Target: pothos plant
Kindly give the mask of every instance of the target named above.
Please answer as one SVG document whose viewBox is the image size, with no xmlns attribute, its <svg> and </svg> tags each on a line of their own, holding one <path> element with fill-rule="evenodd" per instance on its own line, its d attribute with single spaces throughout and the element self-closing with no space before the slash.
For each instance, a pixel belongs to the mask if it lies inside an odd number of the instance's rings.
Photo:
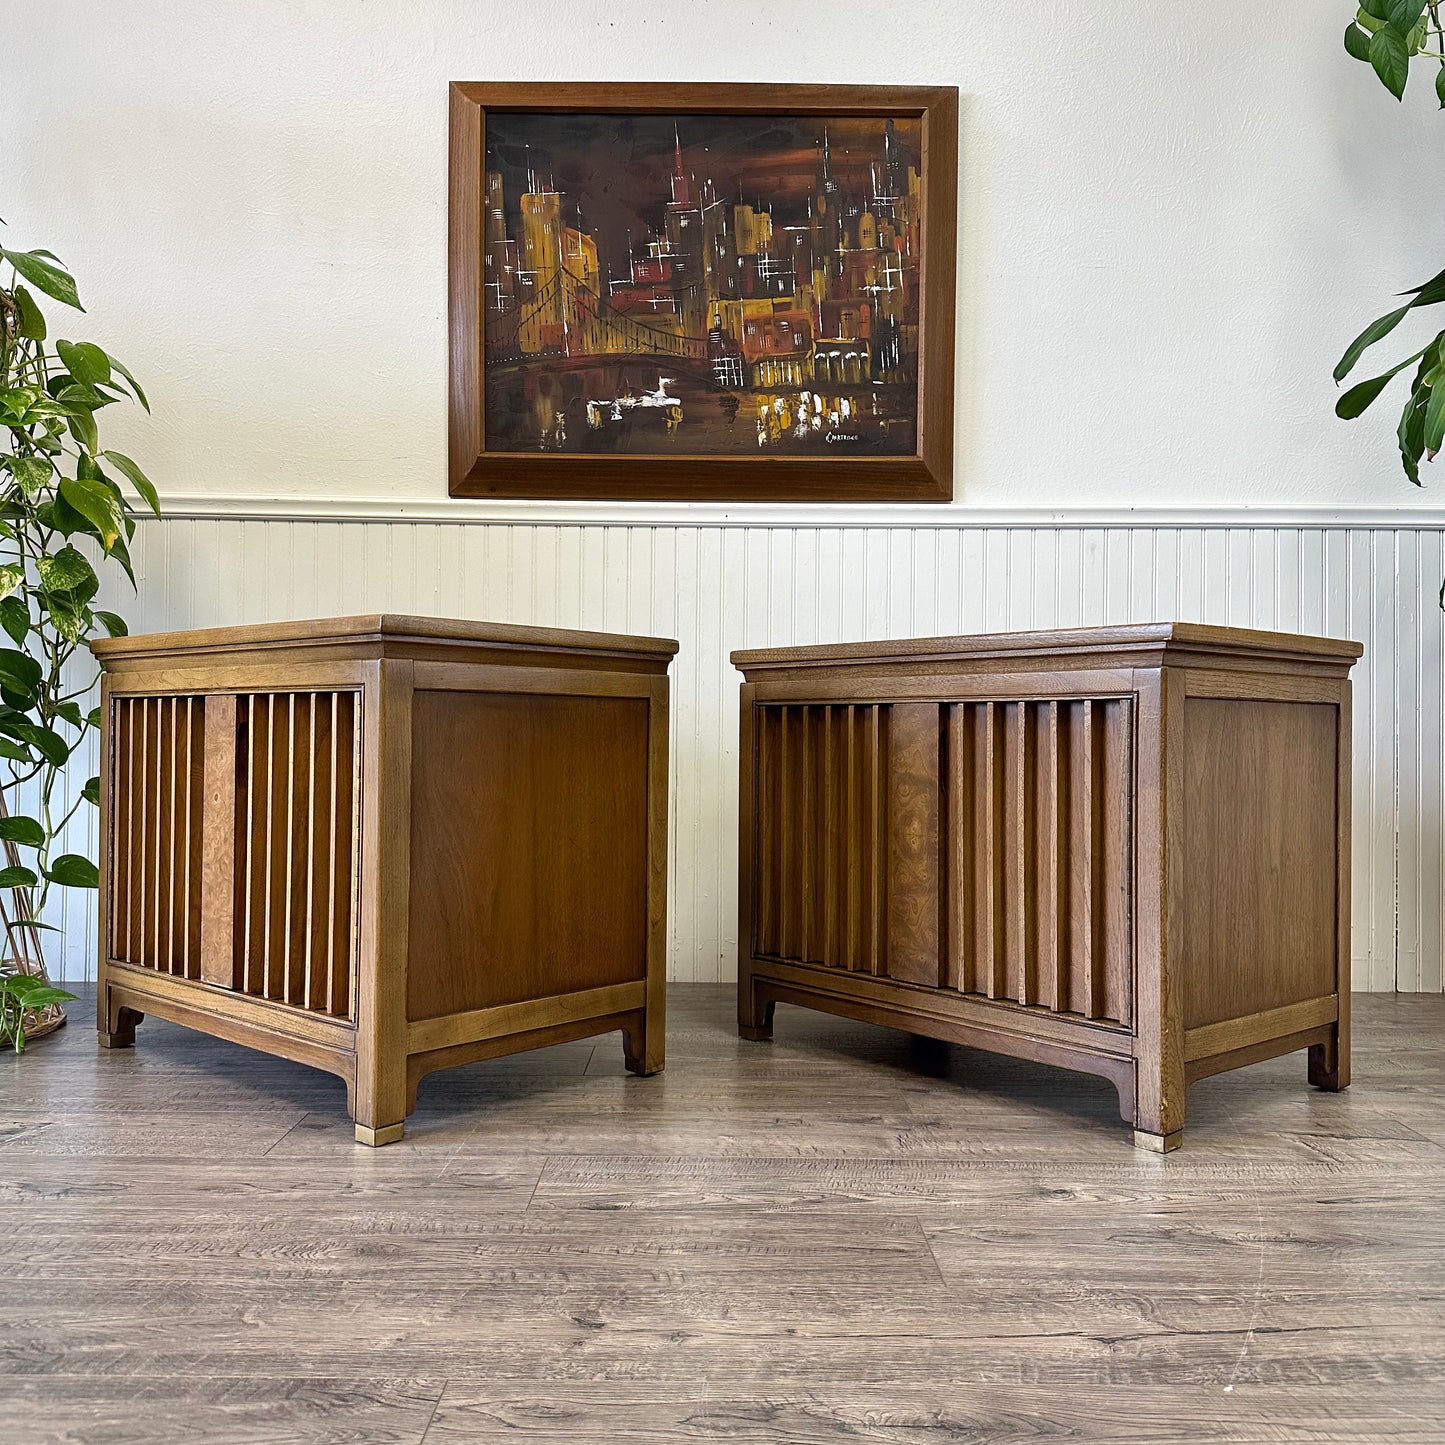
<svg viewBox="0 0 1445 1445">
<path fill-rule="evenodd" d="M 1350 55 L 1371 66 L 1382 83 L 1398 100 L 1403 98 L 1414 60 L 1434 69 L 1434 87 L 1441 106 L 1445 110 L 1445 31 L 1442 27 L 1442 0 L 1364 0 L 1346 29 L 1344 46 Z M 1368 408 L 1396 375 L 1414 365 L 1415 371 L 1396 434 L 1403 468 L 1410 482 L 1420 486 L 1419 465 L 1422 458 L 1433 459 L 1445 440 L 1445 334 L 1443 330 L 1421 349 L 1383 373 L 1353 386 L 1340 397 L 1335 410 L 1340 417 L 1353 420 Z M 1445 302 L 1445 274 L 1444 270 L 1424 284 L 1402 293 L 1405 303 L 1376 320 L 1351 343 L 1334 370 L 1335 381 L 1342 383 L 1368 349 L 1390 334 L 1413 311 Z M 1445 607 L 1445 591 L 1442 587 L 1441 605 Z"/>
<path fill-rule="evenodd" d="M 125 634 L 122 617 L 94 605 L 102 583 L 96 567 L 114 563 L 135 583 L 128 546 L 136 523 L 116 477 L 124 477 L 158 516 L 157 491 L 128 455 L 100 448 L 97 414 L 116 401 L 133 399 L 149 412 L 145 393 L 125 366 L 95 343 L 51 338 L 37 294 L 81 312 L 75 281 L 49 251 L 14 251 L 0 247 L 0 782 L 8 815 L 0 818 L 0 841 L 28 850 L 28 861 L 0 868 L 0 888 L 31 889 L 34 915 L 40 915 L 52 887 L 96 888 L 97 866 L 86 855 L 56 852 L 60 837 L 79 808 L 99 803 L 99 779 L 91 776 L 68 805 L 62 802 L 61 775 L 101 720 L 92 700 L 97 674 L 85 645 L 92 636 Z M 46 928 L 34 917 L 6 925 L 5 955 L 0 964 L 0 1042 L 23 1048 L 26 1013 L 58 999 L 36 992 L 50 987 L 48 980 L 20 981 L 16 961 L 24 956 L 14 931 L 23 923 Z"/>
</svg>

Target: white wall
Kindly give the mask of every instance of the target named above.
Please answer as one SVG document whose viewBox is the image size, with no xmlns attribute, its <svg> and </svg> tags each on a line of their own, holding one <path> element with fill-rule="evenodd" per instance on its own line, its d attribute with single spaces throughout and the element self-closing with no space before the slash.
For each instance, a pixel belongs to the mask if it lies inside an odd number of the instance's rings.
<svg viewBox="0 0 1445 1445">
<path fill-rule="evenodd" d="M 1330 368 L 1348 340 L 1400 290 L 1435 273 L 1445 211 L 1445 127 L 1422 76 L 1403 109 L 1341 47 L 1348 0 L 1216 0 L 1200 5 L 1070 0 L 1016 6 L 991 0 L 713 0 L 491 3 L 463 0 L 215 0 L 188 6 L 145 0 L 53 0 L 31 19 L 8 18 L 0 102 L 0 206 L 12 244 L 48 246 L 79 271 L 92 332 L 150 382 L 157 422 L 116 426 L 176 493 L 438 497 L 444 493 L 446 82 L 457 77 L 957 83 L 963 94 L 958 466 L 962 505 L 1418 502 L 1388 458 L 1389 419 L 1346 425 L 1333 419 Z"/>
<path fill-rule="evenodd" d="M 1174 615 L 1342 632 L 1370 646 L 1357 725 L 1357 983 L 1440 988 L 1440 632 L 1434 605 L 1445 489 L 1412 490 L 1391 460 L 1389 408 L 1350 426 L 1333 419 L 1332 362 L 1362 324 L 1441 265 L 1445 122 L 1422 84 L 1402 108 L 1340 46 L 1346 0 L 1147 5 L 1119 0 L 881 5 L 875 0 L 614 4 L 219 0 L 206 6 L 57 0 L 34 22 L 9 18 L 0 96 L 0 205 L 6 245 L 50 247 L 77 271 L 90 314 L 61 333 L 91 336 L 123 357 L 151 389 L 156 419 L 113 415 L 111 440 L 147 463 L 179 519 L 147 530 L 139 623 L 154 626 L 394 607 L 670 632 L 685 642 L 677 676 L 675 973 L 724 977 L 731 966 L 732 646 L 756 642 Z M 956 83 L 963 91 L 956 502 L 951 511 L 445 504 L 445 82 L 525 77 Z M 64 944 L 68 969 L 83 967 L 89 929 L 75 917 Z"/>
</svg>

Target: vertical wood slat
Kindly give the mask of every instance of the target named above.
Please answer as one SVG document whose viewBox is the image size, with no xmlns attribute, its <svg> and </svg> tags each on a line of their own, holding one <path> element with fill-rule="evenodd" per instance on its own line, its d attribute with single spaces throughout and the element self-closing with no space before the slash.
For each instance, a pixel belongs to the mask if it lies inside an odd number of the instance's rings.
<svg viewBox="0 0 1445 1445">
<path fill-rule="evenodd" d="M 241 988 L 248 993 L 258 992 L 253 967 L 253 923 L 255 907 L 254 867 L 255 789 L 256 769 L 255 765 L 256 715 L 256 696 L 248 695 L 246 699 L 246 721 L 244 733 L 245 819 L 240 838 L 243 859 L 235 874 L 238 894 L 237 910 L 244 915 L 237 940 L 241 953 Z"/>
<path fill-rule="evenodd" d="M 821 748 L 823 807 L 823 826 L 820 838 L 822 850 L 822 925 L 819 957 L 824 964 L 832 966 L 839 962 L 838 935 L 839 912 L 838 863 L 840 853 L 839 826 L 837 803 L 838 785 L 836 774 L 835 709 L 830 704 L 822 709 Z"/>
<path fill-rule="evenodd" d="M 340 805 L 341 734 L 339 728 L 340 698 L 333 692 L 330 701 L 330 725 L 328 759 L 328 796 L 329 808 L 326 933 L 326 1008 L 333 1013 L 347 1011 L 342 1006 L 345 992 L 337 957 L 338 880 L 344 876 L 338 862 L 341 855 L 341 820 L 347 815 Z"/>
<path fill-rule="evenodd" d="M 147 935 L 147 901 L 149 894 L 149 871 L 147 865 L 150 850 L 151 818 L 150 786 L 150 699 L 141 697 L 137 702 L 140 742 L 134 777 L 138 777 L 140 786 L 138 803 L 139 825 L 135 830 L 137 858 L 135 877 L 136 907 L 134 914 L 130 956 L 138 963 L 145 963 L 148 957 L 145 942 Z"/>
<path fill-rule="evenodd" d="M 306 752 L 311 772 L 310 786 L 306 789 L 305 868 L 305 910 L 302 928 L 304 947 L 301 1002 L 306 1009 L 314 1009 L 320 1006 L 316 980 L 314 938 L 316 873 L 317 778 L 323 775 L 319 766 L 318 717 L 318 696 L 314 692 L 308 695 L 307 724 L 309 733 Z"/>
<path fill-rule="evenodd" d="M 1130 801 L 1132 797 L 1132 703 L 1126 699 L 1100 703 L 1103 720 L 1100 771 L 1101 780 L 1100 909 L 1102 916 L 1103 987 L 1102 1018 L 1127 1021 L 1131 1016 L 1132 871 Z"/>
<path fill-rule="evenodd" d="M 1061 907 L 1064 894 L 1059 873 L 1067 853 L 1067 844 L 1061 833 L 1064 816 L 1061 796 L 1065 758 L 1062 747 L 1059 704 L 1055 699 L 1036 707 L 1039 741 L 1037 753 L 1040 775 L 1037 787 L 1039 821 L 1036 840 L 1037 928 L 1037 997 L 1032 1000 L 1057 1011 L 1060 1007 L 1063 953 L 1066 946 Z"/>
<path fill-rule="evenodd" d="M 894 703 L 890 709 L 888 732 L 887 847 L 888 859 L 886 957 L 886 973 L 890 978 L 932 986 L 940 984 L 940 906 L 942 899 L 940 871 L 940 709 L 936 703 Z"/>
<path fill-rule="evenodd" d="M 991 998 L 1006 998 L 1006 964 L 1004 944 L 1004 897 L 1002 829 L 1003 804 L 1002 799 L 1004 772 L 1002 738 L 1003 703 L 984 703 L 983 722 L 982 773 L 980 831 L 978 839 L 981 932 L 979 938 L 978 991 Z"/>
<path fill-rule="evenodd" d="M 883 721 L 883 704 L 868 704 L 867 778 L 868 782 L 868 811 L 867 826 L 868 848 L 868 971 L 881 975 L 887 962 L 887 870 L 889 858 L 884 840 L 886 836 L 887 761 L 885 754 L 887 743 L 887 729 Z"/>
<path fill-rule="evenodd" d="M 227 988 L 245 987 L 244 981 L 237 977 L 236 958 L 232 943 L 236 904 L 237 848 L 237 697 L 218 693 L 204 698 L 203 805 L 200 827 L 201 856 L 200 879 L 200 977 L 208 983 Z"/>
<path fill-rule="evenodd" d="M 1102 755 L 1097 734 L 1097 708 L 1091 699 L 1078 704 L 1080 723 L 1080 752 L 1076 793 L 1077 805 L 1069 848 L 1074 860 L 1073 933 L 1081 945 L 1071 1002 L 1073 1011 L 1097 1018 L 1103 1008 L 1103 962 L 1100 949 L 1101 921 L 1099 908 L 1100 780 Z"/>
<path fill-rule="evenodd" d="M 171 972 L 169 956 L 162 950 L 161 938 L 163 857 L 165 828 L 165 800 L 163 789 L 164 758 L 166 753 L 165 720 L 166 699 L 157 697 L 151 700 L 154 717 L 154 740 L 149 759 L 148 775 L 151 783 L 152 817 L 149 891 L 151 956 L 152 966 Z"/>
<path fill-rule="evenodd" d="M 817 795 L 815 771 L 816 750 L 812 735 L 815 709 L 804 704 L 799 711 L 799 754 L 797 768 L 800 776 L 801 804 L 797 820 L 797 833 L 800 843 L 799 871 L 796 876 L 799 884 L 799 936 L 796 956 L 806 961 L 813 961 L 816 955 L 816 931 L 815 927 L 816 893 L 817 833 L 814 823 L 817 807 Z"/>
<path fill-rule="evenodd" d="M 752 947 L 755 953 L 774 956 L 777 951 L 777 868 L 775 859 L 776 833 L 770 812 L 776 787 L 777 747 L 775 732 L 776 709 L 756 705 L 753 711 L 756 736 L 756 780 L 744 779 L 742 785 L 756 787 L 753 807 L 756 891 Z"/>
<path fill-rule="evenodd" d="M 778 934 L 777 946 L 780 957 L 796 957 L 792 926 L 797 905 L 793 837 L 795 827 L 791 802 L 796 767 L 790 743 L 792 709 L 784 706 L 777 709 L 779 727 L 777 808 L 778 895 L 779 903 Z"/>
<path fill-rule="evenodd" d="M 857 705 L 850 703 L 843 708 L 843 790 L 845 795 L 842 809 L 844 822 L 842 899 L 843 919 L 840 960 L 846 968 L 856 968 L 862 937 L 863 881 L 864 877 L 863 840 L 860 830 L 860 790 L 858 782 Z"/>
<path fill-rule="evenodd" d="M 264 980 L 264 997 L 281 1001 L 284 996 L 284 980 L 276 930 L 284 916 L 278 906 L 277 894 L 280 886 L 277 864 L 278 842 L 284 845 L 285 838 L 278 838 L 278 828 L 282 821 L 277 803 L 278 783 L 284 779 L 284 771 L 277 768 L 276 752 L 279 745 L 277 727 L 278 695 L 270 695 L 266 700 L 265 784 L 264 788 L 263 833 L 264 880 L 261 903 L 263 920 L 262 933 L 263 947 L 261 969 Z"/>
</svg>

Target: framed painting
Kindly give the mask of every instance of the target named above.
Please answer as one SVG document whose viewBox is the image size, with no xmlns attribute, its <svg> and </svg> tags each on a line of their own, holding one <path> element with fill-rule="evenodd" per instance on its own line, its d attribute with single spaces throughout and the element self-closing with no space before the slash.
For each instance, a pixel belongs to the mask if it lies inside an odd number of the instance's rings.
<svg viewBox="0 0 1445 1445">
<path fill-rule="evenodd" d="M 943 501 L 951 499 L 958 94 L 954 88 L 681 84 L 455 83 L 451 86 L 449 235 L 450 489 L 452 496 L 763 501 Z"/>
</svg>

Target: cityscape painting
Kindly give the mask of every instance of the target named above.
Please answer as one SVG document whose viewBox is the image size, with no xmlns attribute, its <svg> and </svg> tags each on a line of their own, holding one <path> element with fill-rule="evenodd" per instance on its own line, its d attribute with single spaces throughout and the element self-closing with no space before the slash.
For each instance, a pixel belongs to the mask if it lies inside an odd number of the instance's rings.
<svg viewBox="0 0 1445 1445">
<path fill-rule="evenodd" d="M 900 462 L 918 458 L 923 420 L 920 391 L 927 230 L 925 118 L 918 108 L 785 112 L 698 110 L 695 105 L 635 110 L 488 106 L 480 138 L 475 308 L 480 340 L 474 365 L 481 457 L 656 463 L 669 458 L 705 468 L 713 461 Z"/>
</svg>

